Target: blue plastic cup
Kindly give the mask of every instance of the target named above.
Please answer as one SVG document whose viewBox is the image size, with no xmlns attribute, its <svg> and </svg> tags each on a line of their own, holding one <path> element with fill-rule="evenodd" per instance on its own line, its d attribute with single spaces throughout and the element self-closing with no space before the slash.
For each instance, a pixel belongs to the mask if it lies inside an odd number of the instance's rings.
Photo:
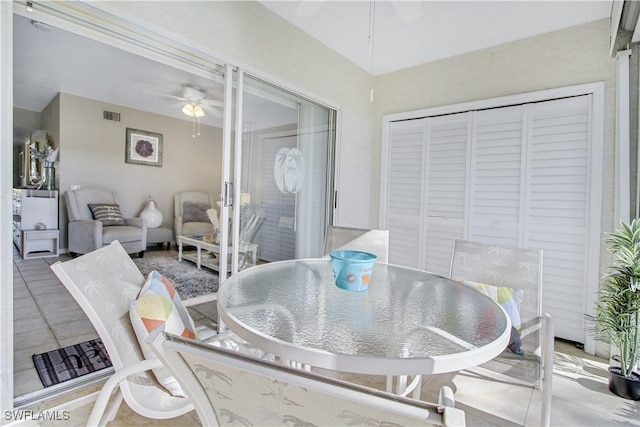
<svg viewBox="0 0 640 427">
<path fill-rule="evenodd" d="M 353 291 L 363 291 L 368 289 L 373 269 L 377 256 L 374 254 L 362 251 L 352 250 L 338 250 L 330 252 L 331 262 L 336 286 L 342 289 Z"/>
</svg>

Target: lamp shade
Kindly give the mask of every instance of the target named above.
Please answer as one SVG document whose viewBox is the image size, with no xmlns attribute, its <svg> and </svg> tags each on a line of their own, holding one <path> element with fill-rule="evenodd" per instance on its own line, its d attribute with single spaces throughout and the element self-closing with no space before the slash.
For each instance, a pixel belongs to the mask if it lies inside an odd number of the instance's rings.
<svg viewBox="0 0 640 427">
<path fill-rule="evenodd" d="M 186 115 L 193 118 L 197 118 L 204 117 L 205 113 L 201 106 L 199 105 L 194 104 L 190 103 L 191 104 L 187 104 L 182 108 L 182 112 Z"/>
<path fill-rule="evenodd" d="M 197 118 L 204 117 L 205 115 L 204 111 L 200 105 L 195 105 L 193 109 L 193 116 Z"/>
<path fill-rule="evenodd" d="M 194 105 L 192 104 L 187 104 L 182 108 L 182 112 L 186 115 L 190 117 L 195 117 L 194 110 Z"/>
</svg>

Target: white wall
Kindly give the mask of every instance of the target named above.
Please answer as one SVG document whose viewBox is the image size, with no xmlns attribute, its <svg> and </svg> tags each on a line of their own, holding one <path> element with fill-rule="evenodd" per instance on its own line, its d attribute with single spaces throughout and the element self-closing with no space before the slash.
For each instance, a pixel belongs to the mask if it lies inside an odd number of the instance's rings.
<svg viewBox="0 0 640 427">
<path fill-rule="evenodd" d="M 13 124 L 14 128 L 20 128 L 36 130 L 41 128 L 41 120 L 40 113 L 17 108 L 13 108 Z"/>
<path fill-rule="evenodd" d="M 613 182 L 615 74 L 615 60 L 608 54 L 609 40 L 609 19 L 598 21 L 465 54 L 379 76 L 375 78 L 376 97 L 375 104 L 373 158 L 372 168 L 373 172 L 371 222 L 378 223 L 380 150 L 381 142 L 381 120 L 383 115 L 438 106 L 599 81 L 605 81 L 605 135 L 603 196 L 603 231 L 611 230 L 613 219 Z"/>
<path fill-rule="evenodd" d="M 69 190 L 71 185 L 108 189 L 117 192 L 122 211 L 125 217 L 137 217 L 150 196 L 155 200 L 163 215 L 163 226 L 173 230 L 174 207 L 173 198 L 175 193 L 186 191 L 202 191 L 218 196 L 220 187 L 222 138 L 221 129 L 207 126 L 200 126 L 201 135 L 192 139 L 192 123 L 188 120 L 180 120 L 63 93 L 59 95 L 59 111 L 60 123 L 59 140 L 53 142 L 61 147 L 60 161 L 56 168 L 61 194 Z M 156 167 L 125 163 L 126 127 L 163 134 L 163 158 L 162 167 Z M 66 225 L 68 221 L 63 196 L 61 202 L 61 248 L 67 248 Z M 121 122 L 103 120 L 103 110 L 121 113 Z M 49 106 L 43 112 L 43 119 Z"/>
</svg>

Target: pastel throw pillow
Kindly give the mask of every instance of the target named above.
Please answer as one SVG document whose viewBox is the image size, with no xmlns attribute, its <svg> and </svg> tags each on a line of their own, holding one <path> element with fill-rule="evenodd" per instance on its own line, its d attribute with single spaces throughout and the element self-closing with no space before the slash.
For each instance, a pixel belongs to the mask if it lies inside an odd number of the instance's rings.
<svg viewBox="0 0 640 427">
<path fill-rule="evenodd" d="M 210 204 L 184 201 L 183 204 L 183 222 L 211 222 L 207 214 L 207 210 L 211 208 Z"/>
<path fill-rule="evenodd" d="M 149 275 L 137 299 L 131 303 L 130 314 L 131 322 L 145 357 L 152 360 L 156 356 L 145 341 L 149 334 L 157 329 L 188 338 L 199 340 L 198 334 L 192 319 L 170 281 L 154 269 Z M 153 369 L 153 373 L 159 383 L 169 391 L 173 396 L 186 397 L 179 383 L 165 367 Z"/>
<path fill-rule="evenodd" d="M 125 225 L 125 222 L 118 204 L 88 204 L 89 207 L 92 213 L 94 219 L 102 222 L 104 226 Z"/>
<path fill-rule="evenodd" d="M 521 349 L 522 343 L 520 338 L 521 322 L 520 309 L 522 300 L 524 295 L 524 291 L 519 289 L 515 289 L 508 287 L 501 287 L 470 281 L 463 281 L 464 284 L 473 288 L 485 295 L 489 297 L 500 305 L 508 314 L 512 324 L 510 343 L 508 347 L 512 352 L 520 355 L 524 354 Z"/>
</svg>

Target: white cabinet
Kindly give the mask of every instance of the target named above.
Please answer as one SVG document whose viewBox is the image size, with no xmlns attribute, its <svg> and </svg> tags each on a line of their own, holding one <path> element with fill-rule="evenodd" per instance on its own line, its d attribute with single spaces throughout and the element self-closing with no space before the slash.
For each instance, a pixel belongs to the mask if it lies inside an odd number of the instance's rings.
<svg viewBox="0 0 640 427">
<path fill-rule="evenodd" d="M 57 256 L 59 252 L 58 207 L 58 190 L 13 189 L 13 239 L 21 254 L 24 259 Z"/>
</svg>

